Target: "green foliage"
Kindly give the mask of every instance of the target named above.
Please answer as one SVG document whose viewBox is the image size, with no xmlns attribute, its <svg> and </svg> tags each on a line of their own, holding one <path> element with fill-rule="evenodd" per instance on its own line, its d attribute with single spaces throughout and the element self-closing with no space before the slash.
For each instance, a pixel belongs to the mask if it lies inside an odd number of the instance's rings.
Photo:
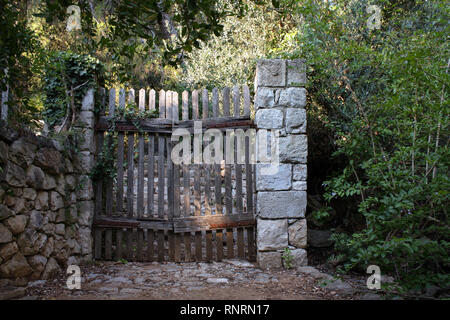
<svg viewBox="0 0 450 320">
<path fill-rule="evenodd" d="M 282 255 L 283 265 L 286 269 L 291 269 L 293 266 L 293 256 L 290 248 L 285 248 Z"/>
<path fill-rule="evenodd" d="M 363 271 L 371 264 L 379 265 L 383 273 L 392 273 L 406 288 L 425 287 L 428 283 L 443 286 L 449 283 L 449 251 L 450 233 L 448 211 L 449 203 L 449 125 L 448 90 L 449 80 L 448 9 L 441 1 L 416 1 L 412 2 L 392 1 L 344 1 L 322 2 L 307 0 L 303 1 L 283 1 L 281 5 L 294 4 L 289 10 L 303 16 L 303 22 L 298 29 L 287 35 L 281 47 L 273 49 L 273 54 L 294 58 L 305 58 L 309 65 L 309 78 L 308 89 L 310 114 L 319 115 L 324 125 L 332 131 L 336 159 L 344 159 L 345 166 L 337 171 L 324 182 L 325 191 L 324 198 L 331 203 L 340 199 L 348 199 L 348 203 L 356 202 L 359 209 L 350 215 L 364 217 L 364 223 L 358 226 L 352 235 L 334 234 L 336 253 L 335 262 L 342 263 L 345 270 L 355 268 Z M 378 5 L 382 11 L 381 29 L 370 30 L 365 23 L 369 17 L 365 10 L 369 4 Z M 315 218 L 326 217 L 325 210 L 314 213 Z"/>
<path fill-rule="evenodd" d="M 45 67 L 44 82 L 44 89 L 46 96 L 44 105 L 43 116 L 50 129 L 56 125 L 60 125 L 64 118 L 68 116 L 72 116 L 71 112 L 79 110 L 83 98 L 89 88 L 96 88 L 98 79 L 102 76 L 103 65 L 96 59 L 88 55 L 82 55 L 70 52 L 54 52 L 49 55 L 47 63 Z"/>
</svg>

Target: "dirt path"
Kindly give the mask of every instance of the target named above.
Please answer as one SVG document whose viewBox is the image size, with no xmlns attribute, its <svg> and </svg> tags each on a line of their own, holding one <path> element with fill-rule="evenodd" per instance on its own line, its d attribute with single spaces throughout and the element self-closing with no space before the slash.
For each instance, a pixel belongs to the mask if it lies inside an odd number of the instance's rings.
<svg viewBox="0 0 450 320">
<path fill-rule="evenodd" d="M 234 260 L 228 260 L 223 262 L 201 263 L 124 263 L 105 262 L 89 265 L 81 266 L 81 290 L 69 290 L 66 285 L 67 276 L 63 273 L 59 274 L 55 279 L 45 281 L 41 280 L 29 283 L 26 291 L 28 299 L 162 299 L 166 300 L 177 299 L 197 299 L 201 300 L 218 299 L 248 299 L 265 300 L 278 299 L 313 300 L 330 299 L 336 300 L 345 299 L 358 299 L 367 292 L 356 284 L 342 286 L 339 280 L 335 283 L 340 285 L 323 286 L 324 283 L 330 283 L 330 276 L 324 280 L 319 271 L 308 267 L 302 272 L 298 270 L 262 271 L 249 262 Z"/>
</svg>

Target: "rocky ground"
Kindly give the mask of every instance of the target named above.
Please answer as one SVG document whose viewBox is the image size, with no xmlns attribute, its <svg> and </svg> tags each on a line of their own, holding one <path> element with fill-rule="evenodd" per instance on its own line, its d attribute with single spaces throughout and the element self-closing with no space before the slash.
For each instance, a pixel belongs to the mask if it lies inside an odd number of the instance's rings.
<svg viewBox="0 0 450 320">
<path fill-rule="evenodd" d="M 56 299 L 197 299 L 258 299 L 264 300 L 283 299 L 307 300 L 382 299 L 382 295 L 377 295 L 365 288 L 365 278 L 358 279 L 354 278 L 343 281 L 321 272 L 313 267 L 303 267 L 293 270 L 262 271 L 253 264 L 245 261 L 233 260 L 226 260 L 222 262 L 202 263 L 136 263 L 104 262 L 81 266 L 82 280 L 80 290 L 69 290 L 66 285 L 67 274 L 61 273 L 53 279 L 30 282 L 26 287 L 3 290 L 3 298 L 37 299 L 41 300 Z"/>
</svg>

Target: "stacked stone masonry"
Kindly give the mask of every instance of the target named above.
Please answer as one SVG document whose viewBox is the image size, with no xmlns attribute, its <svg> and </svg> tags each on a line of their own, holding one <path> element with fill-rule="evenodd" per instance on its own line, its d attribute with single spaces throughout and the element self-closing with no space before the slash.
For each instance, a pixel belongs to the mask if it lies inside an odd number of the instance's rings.
<svg viewBox="0 0 450 320">
<path fill-rule="evenodd" d="M 23 129 L 10 127 L 4 122 L 0 122 L 0 285 L 8 285 L 8 281 L 26 281 L 32 279 L 46 279 L 62 268 L 92 259 L 92 246 L 91 227 L 93 216 L 93 189 L 89 174 L 93 164 L 93 123 L 94 117 L 93 92 L 91 89 L 84 99 L 81 112 L 74 130 L 80 132 L 83 138 L 77 151 L 58 142 Z"/>
<path fill-rule="evenodd" d="M 278 131 L 278 161 L 277 170 L 268 175 L 266 169 L 270 164 L 257 161 L 256 170 L 257 210 L 257 255 L 259 266 L 264 269 L 282 267 L 285 260 L 282 256 L 285 249 L 289 248 L 293 267 L 307 265 L 307 254 L 305 249 L 307 244 L 307 228 L 305 216 L 307 200 L 307 140 L 306 129 L 307 125 L 305 108 L 306 102 L 306 90 L 302 87 L 306 81 L 305 65 L 303 60 L 293 60 L 271 59 L 258 61 L 255 83 L 255 103 L 256 113 L 255 120 L 258 129 L 264 129 L 270 132 Z"/>
</svg>

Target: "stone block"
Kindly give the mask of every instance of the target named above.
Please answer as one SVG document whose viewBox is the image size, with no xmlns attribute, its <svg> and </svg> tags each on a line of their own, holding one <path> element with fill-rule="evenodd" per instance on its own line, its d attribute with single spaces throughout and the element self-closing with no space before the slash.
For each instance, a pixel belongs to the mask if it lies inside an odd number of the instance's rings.
<svg viewBox="0 0 450 320">
<path fill-rule="evenodd" d="M 307 200 L 306 193 L 305 191 L 261 191 L 257 193 L 257 213 L 262 218 L 276 219 L 283 218 L 302 218 L 305 216 Z"/>
<path fill-rule="evenodd" d="M 293 167 L 293 179 L 296 180 L 301 180 L 306 181 L 307 179 L 307 165 L 305 164 L 295 164 Z"/>
<path fill-rule="evenodd" d="M 288 246 L 288 224 L 286 219 L 276 220 L 269 220 L 257 219 L 257 241 L 258 251 L 266 251 L 273 250 L 282 249 Z"/>
<path fill-rule="evenodd" d="M 298 248 L 306 248 L 307 244 L 307 223 L 306 219 L 299 219 L 293 223 L 288 226 L 288 231 L 289 245 L 291 245 Z"/>
<path fill-rule="evenodd" d="M 307 163 L 308 148 L 307 135 L 288 135 L 285 137 L 279 137 L 279 158 L 280 162 L 295 163 Z"/>
<path fill-rule="evenodd" d="M 261 129 L 278 129 L 282 128 L 283 124 L 283 114 L 282 110 L 276 109 L 259 109 L 261 110 L 257 110 L 255 117 L 255 122 L 258 128 Z"/>
<path fill-rule="evenodd" d="M 271 251 L 267 252 L 258 252 L 257 255 L 257 262 L 260 268 L 264 270 L 271 269 L 278 269 L 282 268 L 282 257 L 281 259 L 282 253 L 280 252 L 274 251 Z"/>
<path fill-rule="evenodd" d="M 257 64 L 256 71 L 256 85 L 260 87 L 262 86 L 269 87 L 284 87 L 286 84 L 286 61 L 282 59 L 267 59 L 263 60 L 259 60 Z"/>
<path fill-rule="evenodd" d="M 274 174 L 262 174 L 271 164 L 264 164 L 260 163 L 256 165 L 256 190 L 260 191 L 281 190 L 290 190 L 292 183 L 292 164 L 278 164 L 278 171 Z M 267 170 L 270 172 L 271 170 Z"/>
<path fill-rule="evenodd" d="M 286 132 L 289 133 L 306 133 L 307 123 L 306 114 L 306 110 L 304 109 L 290 108 L 286 110 Z"/>
<path fill-rule="evenodd" d="M 305 181 L 294 181 L 292 184 L 292 188 L 293 190 L 306 191 L 307 189 L 307 182 Z"/>
<path fill-rule="evenodd" d="M 298 59 L 294 60 L 288 60 L 287 63 L 287 85 L 290 86 L 298 86 L 306 83 L 306 70 L 305 61 L 302 59 Z"/>
<path fill-rule="evenodd" d="M 276 91 L 278 91 L 276 95 L 279 97 L 277 103 L 278 106 L 282 106 L 296 108 L 304 108 L 306 105 L 306 93 L 307 93 L 305 88 L 298 88 L 292 87 L 294 88 L 280 89 Z"/>
<path fill-rule="evenodd" d="M 256 93 L 255 98 L 254 104 L 256 109 L 265 108 L 270 108 L 274 107 L 275 103 L 275 90 L 273 89 L 261 87 L 262 88 L 258 88 Z"/>
</svg>

